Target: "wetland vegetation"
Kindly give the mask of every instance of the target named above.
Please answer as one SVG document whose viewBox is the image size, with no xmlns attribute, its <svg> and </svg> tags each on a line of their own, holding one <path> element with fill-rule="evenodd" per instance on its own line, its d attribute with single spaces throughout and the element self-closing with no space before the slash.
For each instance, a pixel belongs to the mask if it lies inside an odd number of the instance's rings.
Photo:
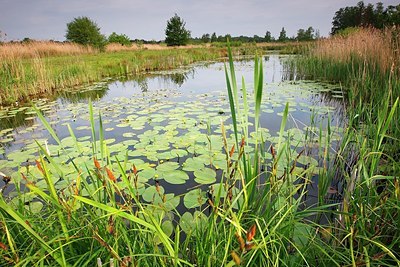
<svg viewBox="0 0 400 267">
<path fill-rule="evenodd" d="M 292 56 L 265 53 L 265 49 L 282 45 L 240 45 L 226 48 L 217 44 L 199 47 L 150 50 L 143 47 L 110 45 L 104 52 L 74 44 L 46 44 L 41 48 L 40 43 L 0 45 L 2 88 L 6 88 L 0 95 L 3 104 L 45 92 L 48 97 L 33 99 L 30 105 L 7 106 L 0 110 L 0 174 L 2 178 L 0 200 L 0 266 L 329 266 L 400 266 L 400 181 L 400 141 L 399 100 L 400 94 L 399 29 L 394 27 L 379 30 L 370 28 L 348 28 L 329 38 L 293 46 L 302 55 Z M 336 13 L 337 21 L 348 12 L 360 9 L 361 5 Z M 15 51 L 13 45 L 28 49 Z M 249 58 L 238 56 L 256 53 Z"/>
</svg>

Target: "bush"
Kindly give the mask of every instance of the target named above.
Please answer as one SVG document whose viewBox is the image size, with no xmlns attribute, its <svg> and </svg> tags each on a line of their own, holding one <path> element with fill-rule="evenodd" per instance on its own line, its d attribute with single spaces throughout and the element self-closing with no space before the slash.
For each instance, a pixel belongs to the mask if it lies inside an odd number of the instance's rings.
<svg viewBox="0 0 400 267">
<path fill-rule="evenodd" d="M 123 34 L 118 34 L 114 32 L 108 37 L 108 42 L 111 43 L 118 43 L 124 46 L 130 46 L 131 44 L 130 39 L 127 35 Z"/>
</svg>

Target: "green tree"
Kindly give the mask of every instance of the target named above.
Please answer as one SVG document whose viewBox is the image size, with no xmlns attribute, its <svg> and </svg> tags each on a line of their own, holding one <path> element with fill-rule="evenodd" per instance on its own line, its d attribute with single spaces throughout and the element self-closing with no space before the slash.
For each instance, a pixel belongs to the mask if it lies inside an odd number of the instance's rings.
<svg viewBox="0 0 400 267">
<path fill-rule="evenodd" d="M 273 40 L 273 38 L 270 31 L 266 31 L 265 37 L 264 38 L 265 42 L 272 42 Z"/>
<path fill-rule="evenodd" d="M 186 23 L 176 14 L 167 22 L 167 26 L 165 31 L 166 37 L 165 41 L 168 46 L 174 46 L 185 45 L 187 44 L 190 37 L 190 33 L 191 32 L 184 28 Z"/>
<path fill-rule="evenodd" d="M 315 36 L 314 35 L 315 29 L 314 31 L 313 27 L 309 27 L 307 30 L 301 29 L 298 30 L 296 40 L 301 41 L 307 41 L 314 40 Z"/>
<path fill-rule="evenodd" d="M 375 7 L 371 4 L 365 5 L 363 1 L 359 1 L 356 6 L 352 6 L 341 8 L 336 12 L 332 22 L 331 34 L 335 34 L 342 31 L 347 28 L 362 27 L 373 27 L 381 29 L 387 26 L 400 25 L 400 3 L 396 6 L 389 6 L 385 9 L 382 3 L 378 2 Z"/>
<path fill-rule="evenodd" d="M 216 42 L 217 40 L 217 36 L 215 32 L 211 35 L 211 42 Z"/>
<path fill-rule="evenodd" d="M 210 41 L 210 34 L 206 33 L 208 34 L 203 34 L 201 38 L 202 42 L 205 43 L 209 43 Z"/>
<path fill-rule="evenodd" d="M 288 40 L 288 38 L 286 34 L 286 32 L 283 26 L 282 29 L 279 35 L 278 41 L 283 42 Z"/>
<path fill-rule="evenodd" d="M 67 24 L 67 28 L 66 39 L 69 41 L 85 45 L 90 45 L 100 49 L 104 48 L 106 41 L 105 36 L 100 33 L 100 29 L 95 22 L 94 22 L 87 17 L 77 17 L 71 22 Z"/>
<path fill-rule="evenodd" d="M 118 43 L 125 46 L 130 46 L 131 44 L 130 39 L 127 35 L 123 34 L 118 34 L 114 32 L 108 37 L 108 42 L 111 43 Z"/>
</svg>

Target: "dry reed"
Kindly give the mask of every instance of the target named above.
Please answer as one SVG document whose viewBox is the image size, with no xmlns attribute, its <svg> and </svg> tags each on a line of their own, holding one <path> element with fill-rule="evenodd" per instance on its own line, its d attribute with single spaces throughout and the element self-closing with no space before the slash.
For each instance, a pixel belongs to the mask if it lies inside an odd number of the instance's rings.
<svg viewBox="0 0 400 267">
<path fill-rule="evenodd" d="M 89 46 L 85 46 L 73 43 L 63 43 L 47 41 L 31 41 L 29 42 L 21 42 L 5 43 L 0 45 L 0 59 L 4 60 L 8 59 L 35 58 L 39 57 L 58 56 L 80 55 L 83 54 L 95 53 L 97 51 Z"/>
<path fill-rule="evenodd" d="M 367 65 L 377 68 L 383 73 L 389 73 L 393 66 L 399 68 L 400 56 L 399 48 L 400 40 L 400 35 L 398 33 L 399 29 L 393 28 L 387 29 L 383 31 L 371 28 L 361 28 L 349 35 L 338 35 L 331 38 L 321 40 L 317 42 L 315 49 L 312 50 L 312 54 L 318 58 L 326 60 L 326 59 L 344 63 L 351 62 L 355 58 L 360 59 Z"/>
</svg>

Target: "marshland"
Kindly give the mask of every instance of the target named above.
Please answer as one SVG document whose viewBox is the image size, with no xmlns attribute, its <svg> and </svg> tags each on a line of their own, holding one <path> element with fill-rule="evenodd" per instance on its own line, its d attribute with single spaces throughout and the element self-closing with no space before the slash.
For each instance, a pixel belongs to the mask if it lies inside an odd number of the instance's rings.
<svg viewBox="0 0 400 267">
<path fill-rule="evenodd" d="M 112 34 L 108 39 L 92 43 L 41 41 L 5 42 L 0 44 L 0 201 L 0 266 L 400 266 L 399 206 L 400 202 L 400 64 L 398 6 L 389 6 L 380 13 L 379 4 L 362 6 L 358 5 L 335 12 L 332 35 L 320 39 L 312 29 L 302 30 L 291 40 L 281 34 L 275 41 L 268 33 L 264 38 L 204 35 L 200 38 L 168 35 L 168 27 L 179 19 L 182 35 L 186 34 L 183 21 L 176 14 L 168 21 L 165 41 L 160 43 L 132 42 L 123 35 Z M 363 9 L 381 15 L 382 24 L 341 25 L 341 16 L 350 10 Z M 184 41 L 179 47 L 173 42 Z"/>
</svg>

